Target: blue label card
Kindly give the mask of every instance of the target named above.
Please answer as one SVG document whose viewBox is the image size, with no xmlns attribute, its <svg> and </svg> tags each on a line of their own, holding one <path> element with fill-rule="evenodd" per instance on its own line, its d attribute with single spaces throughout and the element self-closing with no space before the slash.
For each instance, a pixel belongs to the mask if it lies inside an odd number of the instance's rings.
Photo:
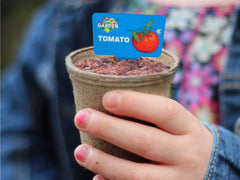
<svg viewBox="0 0 240 180">
<path fill-rule="evenodd" d="M 101 55 L 112 55 L 116 56 L 119 60 L 124 59 L 136 59 L 140 57 L 159 57 L 161 54 L 164 34 L 165 24 L 166 20 L 164 16 L 154 15 L 147 15 L 125 14 L 99 13 L 95 13 L 92 18 L 93 28 L 93 37 L 94 53 Z"/>
</svg>

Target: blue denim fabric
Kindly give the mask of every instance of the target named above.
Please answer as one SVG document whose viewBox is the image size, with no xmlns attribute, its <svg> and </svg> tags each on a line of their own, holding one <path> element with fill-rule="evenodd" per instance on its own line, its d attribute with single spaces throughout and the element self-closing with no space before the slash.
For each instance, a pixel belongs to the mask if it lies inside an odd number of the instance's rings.
<svg viewBox="0 0 240 180">
<path fill-rule="evenodd" d="M 211 180 L 209 179 L 217 180 L 221 180 L 225 179 L 230 180 L 236 180 L 240 179 L 240 153 L 239 155 L 240 149 L 240 138 L 235 135 L 234 135 L 229 131 L 219 126 L 215 126 L 215 125 L 207 123 L 203 124 L 212 132 L 214 141 L 214 144 L 212 153 L 208 169 L 206 173 L 205 180 Z"/>
<path fill-rule="evenodd" d="M 236 28 L 234 29 L 231 43 L 229 53 L 229 57 L 225 69 L 221 75 L 221 80 L 219 89 L 220 97 L 220 109 L 221 125 L 230 130 L 233 131 L 236 124 L 237 119 L 240 118 L 240 113 L 239 115 L 240 109 L 240 55 L 240 15 L 239 6 L 238 8 L 238 12 L 236 12 L 236 15 L 234 20 L 233 18 L 234 25 Z"/>
<path fill-rule="evenodd" d="M 106 1 L 98 1 L 94 4 L 90 3 L 85 3 L 73 4 L 67 1 L 50 2 L 37 13 L 30 26 L 20 50 L 16 63 L 5 72 L 3 76 L 1 88 L 2 95 L 1 104 L 1 173 L 1 179 L 5 180 L 26 179 L 42 180 L 47 179 L 69 179 L 90 179 L 94 174 L 79 166 L 75 161 L 73 154 L 74 149 L 79 143 L 79 134 L 73 123 L 73 118 L 75 111 L 71 84 L 65 66 L 65 56 L 76 49 L 92 45 L 91 18 L 91 14 L 95 11 L 107 11 L 112 1 L 108 0 Z"/>
<path fill-rule="evenodd" d="M 65 56 L 74 50 L 84 47 L 92 45 L 91 18 L 91 14 L 95 11 L 97 12 L 108 11 L 113 1 L 111 0 L 98 0 L 94 2 L 87 1 L 87 4 L 79 0 L 60 0 L 58 1 L 51 1 L 38 12 L 32 22 L 26 35 L 15 64 L 5 71 L 1 83 L 1 90 L 2 94 L 1 107 L 1 179 L 5 180 L 26 179 L 36 180 L 81 179 L 86 180 L 92 178 L 93 174 L 78 165 L 75 161 L 73 155 L 74 148 L 79 144 L 79 135 L 73 123 L 73 118 L 75 111 L 71 84 L 65 66 Z M 219 133 L 220 141 L 219 152 L 227 152 L 218 154 L 214 172 L 211 179 L 217 179 L 222 175 L 230 173 L 239 177 L 239 146 L 237 146 L 239 139 L 235 137 L 232 133 L 220 128 Z M 222 122 L 227 128 L 232 129 L 239 113 L 239 89 L 232 90 L 231 87 L 224 90 L 220 90 L 222 96 L 228 94 L 229 96 L 223 98 L 224 112 L 224 118 Z M 232 60 L 239 63 L 239 35 L 240 31 L 239 28 L 235 30 L 230 57 L 228 68 L 234 75 L 240 72 L 236 63 L 231 63 Z M 227 146 L 223 142 L 233 143 L 233 146 Z M 230 78 L 225 82 L 237 82 Z M 211 159 L 209 167 L 210 168 L 214 159 Z M 235 95 L 238 93 L 237 97 L 230 97 L 230 95 Z M 222 171 L 221 166 L 228 170 Z M 232 68 L 237 68 L 233 72 Z M 220 155 L 224 157 L 220 159 Z M 214 148 L 213 153 L 216 152 Z"/>
</svg>

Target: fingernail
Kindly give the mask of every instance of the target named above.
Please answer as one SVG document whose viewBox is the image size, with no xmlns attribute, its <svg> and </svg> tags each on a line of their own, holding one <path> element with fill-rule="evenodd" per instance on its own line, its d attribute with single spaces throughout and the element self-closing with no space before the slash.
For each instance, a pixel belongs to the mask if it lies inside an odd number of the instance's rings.
<svg viewBox="0 0 240 180">
<path fill-rule="evenodd" d="M 107 180 L 107 179 L 100 175 L 95 175 L 97 176 L 94 176 L 93 180 Z"/>
<path fill-rule="evenodd" d="M 119 93 L 113 92 L 109 92 L 105 94 L 103 98 L 103 104 L 108 107 L 113 108 L 118 106 L 119 101 L 120 97 Z"/>
<path fill-rule="evenodd" d="M 100 175 L 99 180 L 108 180 L 102 176 L 101 177 Z"/>
<path fill-rule="evenodd" d="M 85 129 L 87 125 L 87 120 L 89 119 L 90 113 L 91 112 L 81 111 L 77 114 L 76 118 L 76 122 L 77 126 L 78 127 L 82 129 Z"/>
<path fill-rule="evenodd" d="M 77 159 L 82 162 L 86 162 L 88 154 L 89 154 L 89 148 L 83 145 L 82 145 L 78 147 L 77 147 L 74 154 L 75 154 L 76 159 Z"/>
</svg>

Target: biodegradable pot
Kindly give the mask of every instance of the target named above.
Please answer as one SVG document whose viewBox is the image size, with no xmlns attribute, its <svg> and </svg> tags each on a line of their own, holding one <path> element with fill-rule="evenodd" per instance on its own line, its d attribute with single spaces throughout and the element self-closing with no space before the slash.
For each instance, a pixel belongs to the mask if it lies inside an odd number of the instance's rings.
<svg viewBox="0 0 240 180">
<path fill-rule="evenodd" d="M 86 59 L 93 58 L 105 57 L 105 55 L 96 55 L 93 50 L 93 47 L 89 47 L 87 48 L 79 49 L 69 54 L 66 58 L 66 65 L 70 78 L 72 82 L 74 97 L 76 108 L 76 112 L 84 108 L 92 108 L 103 112 L 108 113 L 104 108 L 102 104 L 102 100 L 103 96 L 107 91 L 117 89 L 123 89 L 134 90 L 140 92 L 164 96 L 169 96 L 170 89 L 173 78 L 178 66 L 179 61 L 177 57 L 165 50 L 162 50 L 161 56 L 156 58 L 150 58 L 157 61 L 161 61 L 164 64 L 170 66 L 169 70 L 154 74 L 144 75 L 121 76 L 107 75 L 98 74 L 78 69 L 74 64 L 75 63 Z M 137 162 L 146 162 L 147 160 L 141 157 L 120 148 L 100 139 L 91 136 L 83 132 L 80 132 L 81 139 L 82 143 L 89 144 L 103 151 L 108 153 L 119 157 Z"/>
</svg>

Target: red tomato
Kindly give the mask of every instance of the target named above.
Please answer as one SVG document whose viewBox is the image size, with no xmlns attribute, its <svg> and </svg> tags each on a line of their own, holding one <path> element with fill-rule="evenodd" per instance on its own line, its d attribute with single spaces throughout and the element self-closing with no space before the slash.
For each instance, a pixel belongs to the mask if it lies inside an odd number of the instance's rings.
<svg viewBox="0 0 240 180">
<path fill-rule="evenodd" d="M 137 33 L 138 38 L 139 36 L 139 41 L 135 40 L 133 36 L 132 41 L 132 43 L 136 50 L 141 51 L 139 52 L 149 53 L 154 52 L 158 47 L 159 43 L 159 39 L 158 35 L 154 32 L 150 31 L 149 34 L 148 32 L 146 37 L 145 35 L 142 41 L 142 37 L 143 35 Z"/>
</svg>

